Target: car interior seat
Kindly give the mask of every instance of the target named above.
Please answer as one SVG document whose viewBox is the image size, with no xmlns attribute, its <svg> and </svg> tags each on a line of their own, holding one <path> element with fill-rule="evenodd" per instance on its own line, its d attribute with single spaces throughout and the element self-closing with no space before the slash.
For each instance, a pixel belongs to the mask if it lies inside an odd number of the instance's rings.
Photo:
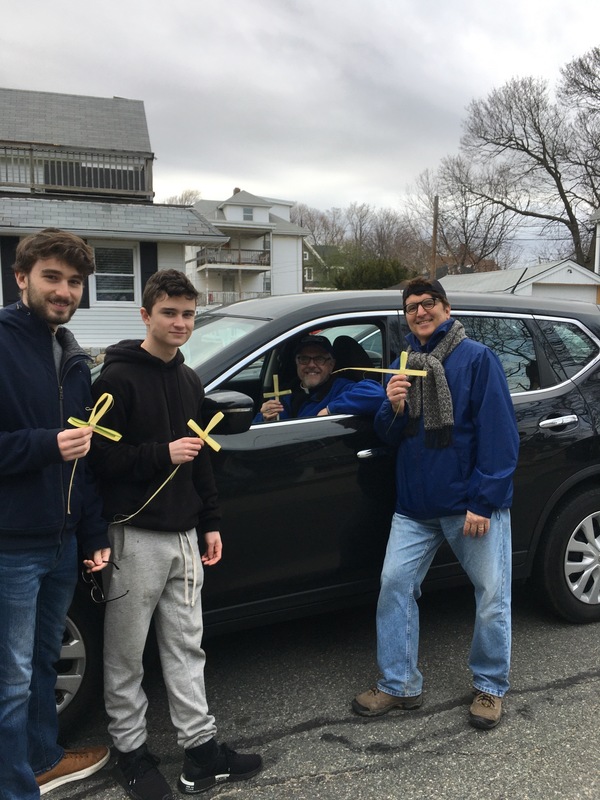
<svg viewBox="0 0 600 800">
<path fill-rule="evenodd" d="M 354 369 L 347 369 L 350 367 L 372 368 L 372 363 L 370 357 L 362 346 L 353 338 L 347 335 L 340 335 L 334 340 L 333 345 L 334 354 L 336 361 L 336 373 L 341 376 L 355 381 L 359 381 L 365 378 L 378 379 L 376 373 L 367 373 Z"/>
</svg>

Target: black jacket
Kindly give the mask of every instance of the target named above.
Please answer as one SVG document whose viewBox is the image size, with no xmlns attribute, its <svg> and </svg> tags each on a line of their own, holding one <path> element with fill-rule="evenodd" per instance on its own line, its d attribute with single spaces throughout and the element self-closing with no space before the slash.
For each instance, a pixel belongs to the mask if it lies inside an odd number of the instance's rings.
<svg viewBox="0 0 600 800">
<path fill-rule="evenodd" d="M 59 380 L 54 363 L 51 332 L 46 322 L 32 313 L 22 302 L 0 309 L 0 549 L 9 550 L 57 545 L 64 536 L 77 531 L 85 555 L 109 545 L 106 533 L 106 523 L 101 516 L 101 503 L 85 458 L 77 463 L 71 497 L 71 514 L 67 514 L 67 498 L 74 462 L 63 462 L 57 443 L 57 434 L 66 427 L 68 416 L 87 419 L 91 405 L 89 357 L 79 346 L 70 331 L 60 327 L 56 335 L 64 349 Z"/>
<path fill-rule="evenodd" d="M 95 435 L 90 456 L 91 465 L 98 478 L 104 503 L 104 512 L 110 522 L 117 521 L 139 510 L 175 468 L 170 459 L 168 443 L 185 436 L 193 436 L 186 423 L 191 418 L 202 426 L 201 413 L 204 390 L 196 373 L 184 364 L 181 352 L 170 362 L 166 363 L 140 347 L 141 342 L 126 340 L 107 349 L 103 368 L 92 388 L 95 400 L 105 391 L 113 395 L 115 405 L 102 419 L 100 424 L 120 432 L 123 438 L 116 443 Z M 158 531 L 183 531 L 196 527 L 203 533 L 219 529 L 220 514 L 208 447 L 204 446 L 193 462 L 182 464 L 174 477 L 145 508 L 130 521 L 131 525 Z"/>
</svg>

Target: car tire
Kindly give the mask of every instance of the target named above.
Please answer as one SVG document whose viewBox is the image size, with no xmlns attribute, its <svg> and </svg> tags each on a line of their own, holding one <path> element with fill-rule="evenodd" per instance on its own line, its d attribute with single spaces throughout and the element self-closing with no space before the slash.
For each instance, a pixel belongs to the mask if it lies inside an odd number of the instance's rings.
<svg viewBox="0 0 600 800">
<path fill-rule="evenodd" d="M 537 562 L 536 575 L 543 594 L 550 608 L 564 619 L 574 623 L 600 622 L 600 489 L 589 489 L 576 495 L 558 510 L 548 523 Z"/>
<path fill-rule="evenodd" d="M 68 613 L 60 661 L 56 664 L 57 680 L 55 690 L 60 732 L 63 736 L 71 733 L 73 728 L 79 724 L 86 713 L 98 706 L 98 698 L 102 698 L 102 615 L 91 602 L 87 593 L 77 591 Z"/>
</svg>

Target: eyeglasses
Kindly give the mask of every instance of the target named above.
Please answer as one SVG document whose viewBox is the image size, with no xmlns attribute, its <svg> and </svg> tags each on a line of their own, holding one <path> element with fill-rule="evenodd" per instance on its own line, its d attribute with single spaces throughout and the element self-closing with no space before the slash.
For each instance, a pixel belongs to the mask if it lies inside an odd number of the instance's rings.
<svg viewBox="0 0 600 800">
<path fill-rule="evenodd" d="M 303 355 L 296 355 L 296 362 L 301 365 L 308 365 L 312 360 L 317 366 L 322 366 L 329 361 L 332 361 L 331 356 L 325 356 L 319 355 L 315 356 Z"/>
<path fill-rule="evenodd" d="M 438 302 L 438 298 L 431 297 L 423 299 L 422 301 L 407 304 L 404 308 L 405 315 L 412 316 L 416 314 L 420 305 L 424 309 L 422 310 L 428 311 L 432 309 Z"/>
<path fill-rule="evenodd" d="M 92 601 L 97 604 L 101 604 L 111 602 L 120 599 L 128 594 L 129 590 L 117 597 L 107 599 L 105 596 L 102 588 L 95 577 L 94 573 L 89 573 L 82 569 L 81 575 L 84 582 L 91 587 L 90 594 Z M 119 571 L 119 568 L 116 563 L 109 561 L 104 561 L 103 563 L 109 564 Z"/>
</svg>

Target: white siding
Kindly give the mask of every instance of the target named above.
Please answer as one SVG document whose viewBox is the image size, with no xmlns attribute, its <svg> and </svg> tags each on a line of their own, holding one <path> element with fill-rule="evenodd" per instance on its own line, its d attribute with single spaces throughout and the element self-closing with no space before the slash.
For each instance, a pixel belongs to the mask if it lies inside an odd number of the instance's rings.
<svg viewBox="0 0 600 800">
<path fill-rule="evenodd" d="M 176 269 L 185 272 L 185 258 L 184 254 L 186 249 L 184 245 L 175 243 L 163 242 L 159 242 L 157 249 L 158 266 L 159 270 L 166 269 Z M 195 247 L 193 252 L 199 248 Z"/>
<path fill-rule="evenodd" d="M 271 295 L 277 295 L 302 292 L 302 271 L 303 267 L 302 250 L 302 238 L 295 236 L 272 236 L 272 256 Z"/>
<path fill-rule="evenodd" d="M 143 339 L 145 335 L 145 328 L 138 308 L 120 308 L 113 306 L 109 308 L 96 307 L 89 309 L 79 309 L 67 326 L 73 333 L 82 347 L 103 350 L 109 345 L 124 339 Z"/>
<path fill-rule="evenodd" d="M 586 285 L 580 284 L 552 284 L 541 283 L 533 285 L 533 290 L 532 294 L 537 297 L 542 297 L 553 298 L 561 300 L 570 300 L 596 303 L 598 286 L 590 284 Z"/>
</svg>

